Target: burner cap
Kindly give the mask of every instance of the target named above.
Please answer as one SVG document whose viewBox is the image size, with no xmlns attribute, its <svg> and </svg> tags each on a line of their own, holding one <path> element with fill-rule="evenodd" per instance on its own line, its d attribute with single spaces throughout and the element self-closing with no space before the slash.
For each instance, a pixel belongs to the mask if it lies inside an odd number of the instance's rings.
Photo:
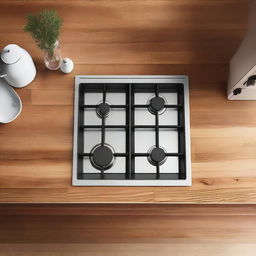
<svg viewBox="0 0 256 256">
<path fill-rule="evenodd" d="M 106 170 L 107 169 L 111 168 L 115 160 L 114 155 L 114 151 L 110 145 L 106 145 L 106 144 L 102 146 L 101 144 L 97 144 L 92 150 L 92 157 L 90 158 L 91 162 L 92 165 L 97 169 L 101 170 L 102 168 Z"/>
<path fill-rule="evenodd" d="M 161 165 L 167 160 L 166 155 L 164 149 L 163 149 L 159 147 L 154 147 L 149 150 L 149 155 L 148 159 L 151 164 L 154 165 Z"/>
<path fill-rule="evenodd" d="M 104 102 L 103 102 L 99 104 L 97 110 L 97 112 L 98 116 L 102 118 L 103 117 L 107 117 L 110 111 L 110 107 L 108 103 Z"/>
<path fill-rule="evenodd" d="M 149 111 L 153 114 L 162 114 L 165 110 L 165 106 L 164 108 L 165 103 L 165 99 L 161 97 L 157 96 L 154 97 L 150 99 L 150 104 Z"/>
</svg>

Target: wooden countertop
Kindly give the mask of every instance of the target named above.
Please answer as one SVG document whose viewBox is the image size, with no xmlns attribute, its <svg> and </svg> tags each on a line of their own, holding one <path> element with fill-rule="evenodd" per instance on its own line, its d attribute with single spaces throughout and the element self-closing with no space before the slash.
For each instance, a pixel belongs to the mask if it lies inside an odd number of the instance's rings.
<svg viewBox="0 0 256 256">
<path fill-rule="evenodd" d="M 241 41 L 246 27 L 246 7 L 244 1 L 232 0 L 194 1 L 190 0 L 174 1 L 74 1 L 26 1 L 6 1 L 0 2 L 0 47 L 10 43 L 16 43 L 29 51 L 36 62 L 37 74 L 35 81 L 25 88 L 16 90 L 23 100 L 23 110 L 19 118 L 10 124 L 0 125 L 0 202 L 106 202 L 119 203 L 123 202 L 148 203 L 256 203 L 256 102 L 232 102 L 226 100 L 226 86 L 228 74 L 228 61 Z M 189 75 L 190 81 L 192 167 L 193 185 L 189 187 L 71 187 L 71 180 L 74 75 L 93 75 L 112 74 L 119 75 Z M 65 75 L 57 71 L 49 71 L 44 68 L 40 51 L 29 36 L 22 31 L 26 13 L 39 11 L 46 8 L 56 8 L 65 21 L 61 36 L 63 56 L 71 57 L 75 63 L 75 69 L 73 73 Z"/>
</svg>

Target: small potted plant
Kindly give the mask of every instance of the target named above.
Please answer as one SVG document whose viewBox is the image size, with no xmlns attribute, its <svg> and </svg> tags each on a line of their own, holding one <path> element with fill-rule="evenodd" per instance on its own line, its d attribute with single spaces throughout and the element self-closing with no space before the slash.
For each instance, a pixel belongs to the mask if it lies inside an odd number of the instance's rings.
<svg viewBox="0 0 256 256">
<path fill-rule="evenodd" d="M 44 54 L 44 61 L 47 68 L 51 70 L 55 70 L 59 69 L 61 60 L 61 56 L 59 40 L 58 40 L 60 29 L 62 25 L 62 19 L 60 18 L 55 10 L 44 10 L 36 15 L 28 14 L 27 17 L 27 23 L 24 28 L 24 31 L 29 32 L 36 42 L 38 47 L 43 50 Z"/>
</svg>

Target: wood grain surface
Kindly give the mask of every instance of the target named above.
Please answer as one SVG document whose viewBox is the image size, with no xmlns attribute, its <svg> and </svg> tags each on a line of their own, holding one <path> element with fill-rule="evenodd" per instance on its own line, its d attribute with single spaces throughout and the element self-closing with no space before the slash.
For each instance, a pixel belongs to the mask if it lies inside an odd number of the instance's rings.
<svg viewBox="0 0 256 256">
<path fill-rule="evenodd" d="M 23 100 L 23 110 L 19 118 L 12 123 L 0 126 L 0 202 L 22 202 L 26 203 L 47 202 L 78 202 L 119 203 L 123 202 L 178 203 L 256 203 L 256 102 L 229 102 L 226 98 L 226 88 L 228 73 L 228 61 L 240 43 L 245 32 L 247 19 L 247 1 L 231 0 L 202 0 L 116 1 L 45 1 L 13 1 L 1 0 L 0 5 L 0 48 L 9 43 L 16 43 L 30 52 L 37 66 L 37 75 L 35 81 L 23 89 L 16 90 Z M 190 75 L 191 138 L 193 187 L 71 187 L 71 180 L 74 75 L 103 75 L 107 74 L 124 75 Z M 60 37 L 63 57 L 70 57 L 74 60 L 75 68 L 73 73 L 65 75 L 58 71 L 47 71 L 43 65 L 42 54 L 29 35 L 22 31 L 28 11 L 34 13 L 46 8 L 56 8 L 65 21 Z"/>
<path fill-rule="evenodd" d="M 157 255 L 161 256 L 174 255 L 182 256 L 186 255 L 197 256 L 251 256 L 255 255 L 256 246 L 255 242 L 256 234 L 256 214 L 254 205 L 153 205 L 141 204 L 121 205 L 112 204 L 92 205 L 88 204 L 52 205 L 0 205 L 0 256 L 23 256 L 27 255 L 48 256 L 70 255 L 74 256 L 87 255 L 94 256 L 105 255 L 109 256 L 118 255 L 124 256 L 137 255 Z"/>
</svg>

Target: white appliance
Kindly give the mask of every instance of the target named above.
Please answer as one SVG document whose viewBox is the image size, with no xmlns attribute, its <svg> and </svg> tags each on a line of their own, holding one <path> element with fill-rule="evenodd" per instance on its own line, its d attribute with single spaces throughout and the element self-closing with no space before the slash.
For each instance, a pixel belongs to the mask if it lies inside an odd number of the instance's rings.
<svg viewBox="0 0 256 256">
<path fill-rule="evenodd" d="M 28 52 L 22 48 L 15 44 L 10 44 L 6 46 L 2 50 L 1 54 L 0 63 L 0 77 L 5 79 L 11 86 L 18 88 L 24 87 L 25 86 L 32 82 L 35 77 L 36 73 L 36 69 L 32 59 Z"/>
<path fill-rule="evenodd" d="M 256 100 L 256 21 L 255 17 L 256 9 L 256 0 L 252 0 L 250 3 L 249 21 L 247 33 L 243 41 L 238 50 L 235 54 L 231 60 L 230 65 L 230 70 L 228 86 L 227 92 L 227 96 L 229 100 Z"/>
</svg>

